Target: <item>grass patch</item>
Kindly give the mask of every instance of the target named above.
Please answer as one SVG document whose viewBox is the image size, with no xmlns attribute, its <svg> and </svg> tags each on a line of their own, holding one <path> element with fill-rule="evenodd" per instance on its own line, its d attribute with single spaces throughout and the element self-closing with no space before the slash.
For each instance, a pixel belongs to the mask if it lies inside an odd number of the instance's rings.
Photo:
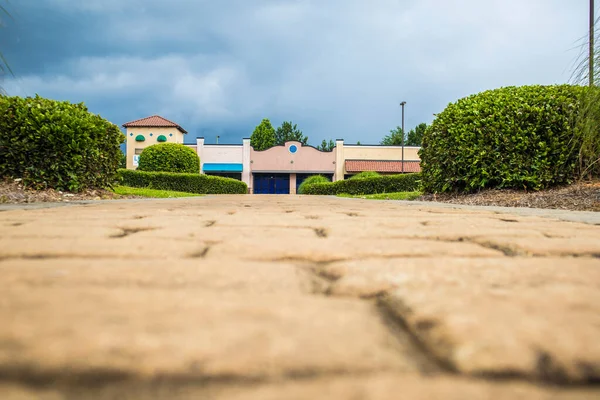
<svg viewBox="0 0 600 400">
<path fill-rule="evenodd" d="M 201 194 L 189 193 L 185 192 L 162 190 L 153 189 L 145 188 L 139 188 L 124 186 L 115 186 L 113 191 L 118 195 L 127 196 L 138 196 L 152 198 L 170 198 L 191 197 L 202 196 Z"/>
<path fill-rule="evenodd" d="M 367 199 L 382 200 L 414 200 L 423 194 L 417 190 L 412 192 L 403 192 L 385 193 L 365 195 L 359 195 L 341 194 L 337 195 L 338 197 L 357 198 Z"/>
</svg>

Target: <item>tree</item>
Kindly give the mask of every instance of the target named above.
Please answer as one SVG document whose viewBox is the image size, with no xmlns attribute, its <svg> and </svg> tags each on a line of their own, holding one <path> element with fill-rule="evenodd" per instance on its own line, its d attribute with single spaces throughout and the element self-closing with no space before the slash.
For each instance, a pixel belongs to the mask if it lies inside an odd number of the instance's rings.
<svg viewBox="0 0 600 400">
<path fill-rule="evenodd" d="M 330 139 L 328 143 L 324 138 L 320 146 L 317 146 L 317 150 L 328 152 L 332 151 L 336 146 L 334 141 Z"/>
<path fill-rule="evenodd" d="M 274 146 L 276 142 L 275 131 L 271 124 L 270 120 L 265 118 L 255 129 L 251 136 L 251 141 L 250 143 L 254 150 L 261 151 L 265 150 Z"/>
<path fill-rule="evenodd" d="M 427 123 L 422 123 L 418 125 L 408 133 L 405 143 L 406 146 L 421 146 L 424 134 L 427 128 Z"/>
<path fill-rule="evenodd" d="M 398 146 L 402 144 L 402 128 L 398 126 L 396 129 L 390 131 L 390 134 L 384 137 L 380 143 L 381 145 L 390 146 Z"/>
<path fill-rule="evenodd" d="M 421 146 L 423 136 L 427 127 L 427 123 L 422 123 L 418 125 L 404 136 L 404 146 Z M 402 128 L 398 126 L 396 129 L 390 131 L 390 134 L 384 137 L 380 143 L 381 145 L 392 146 L 398 146 L 402 145 Z"/>
<path fill-rule="evenodd" d="M 296 124 L 292 124 L 291 120 L 290 122 L 284 121 L 280 127 L 278 127 L 275 133 L 275 145 L 283 145 L 287 141 L 296 141 L 300 142 L 304 145 L 308 145 L 308 137 L 303 135 L 302 131 L 298 129 Z"/>
</svg>

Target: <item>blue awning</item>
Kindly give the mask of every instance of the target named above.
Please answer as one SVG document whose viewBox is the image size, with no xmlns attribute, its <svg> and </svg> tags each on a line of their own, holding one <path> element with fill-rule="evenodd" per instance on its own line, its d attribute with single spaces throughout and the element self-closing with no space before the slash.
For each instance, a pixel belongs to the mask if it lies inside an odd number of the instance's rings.
<svg viewBox="0 0 600 400">
<path fill-rule="evenodd" d="M 206 172 L 243 172 L 243 164 L 239 163 L 203 163 L 203 171 Z"/>
</svg>

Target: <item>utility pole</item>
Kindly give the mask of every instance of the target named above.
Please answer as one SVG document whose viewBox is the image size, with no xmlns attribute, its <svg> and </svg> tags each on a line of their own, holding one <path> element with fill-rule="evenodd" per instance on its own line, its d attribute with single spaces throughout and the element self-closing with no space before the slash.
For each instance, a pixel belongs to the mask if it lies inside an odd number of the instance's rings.
<svg viewBox="0 0 600 400">
<path fill-rule="evenodd" d="M 595 13 L 594 0 L 590 0 L 590 12 L 589 19 L 590 17 L 589 25 L 590 23 L 589 30 L 589 85 L 590 87 L 594 85 L 594 41 L 595 31 L 594 27 L 595 19 Z"/>
<path fill-rule="evenodd" d="M 404 140 L 405 136 L 404 119 L 404 106 L 406 105 L 406 101 L 402 101 L 400 104 L 402 108 L 402 128 L 401 126 L 402 132 L 402 140 L 401 145 L 402 143 L 402 173 L 404 173 Z M 594 0 L 590 0 L 592 1 Z"/>
</svg>

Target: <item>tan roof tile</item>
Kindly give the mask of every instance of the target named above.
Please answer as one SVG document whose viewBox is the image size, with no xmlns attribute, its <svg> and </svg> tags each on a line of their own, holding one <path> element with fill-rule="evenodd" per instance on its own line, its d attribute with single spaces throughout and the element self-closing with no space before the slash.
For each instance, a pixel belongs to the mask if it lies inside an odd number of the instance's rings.
<svg viewBox="0 0 600 400">
<path fill-rule="evenodd" d="M 346 160 L 345 163 L 346 171 L 350 173 L 351 172 L 376 171 L 377 172 L 393 172 L 402 173 L 402 160 L 396 161 L 368 160 Z M 404 172 L 412 173 L 421 171 L 419 161 L 404 161 Z"/>
</svg>

